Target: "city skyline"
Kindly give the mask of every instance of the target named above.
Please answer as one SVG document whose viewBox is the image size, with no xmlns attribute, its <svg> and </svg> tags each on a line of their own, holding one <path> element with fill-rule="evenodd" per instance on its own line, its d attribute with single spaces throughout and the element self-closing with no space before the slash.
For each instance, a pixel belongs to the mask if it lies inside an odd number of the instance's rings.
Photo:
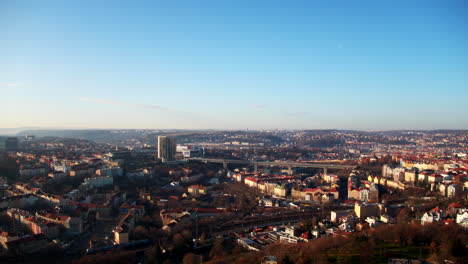
<svg viewBox="0 0 468 264">
<path fill-rule="evenodd" d="M 361 1 L 332 0 L 182 1 L 121 0 L 41 1 L 0 1 L 0 189 L 0 263 L 98 264 L 103 263 L 191 264 L 384 263 L 465 263 L 468 258 L 468 43 L 468 4 L 467 0 Z"/>
<path fill-rule="evenodd" d="M 466 2 L 417 1 L 410 3 L 399 1 L 386 4 L 367 1 L 357 4 L 335 1 L 324 3 L 298 2 L 287 6 L 274 1 L 251 3 L 188 2 L 182 5 L 144 1 L 137 3 L 91 2 L 67 3 L 56 1 L 27 2 L 23 1 L 0 2 L 0 33 L 7 39 L 0 43 L 0 56 L 4 58 L 0 68 L 0 89 L 3 109 L 0 118 L 0 128 L 22 127 L 100 129 L 346 129 L 365 130 L 432 129 L 468 129 L 468 71 Z"/>
</svg>

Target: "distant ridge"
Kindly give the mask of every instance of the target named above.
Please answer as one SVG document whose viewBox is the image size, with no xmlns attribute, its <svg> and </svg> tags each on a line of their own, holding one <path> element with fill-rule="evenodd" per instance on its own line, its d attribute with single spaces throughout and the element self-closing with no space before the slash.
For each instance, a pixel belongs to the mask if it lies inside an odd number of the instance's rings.
<svg viewBox="0 0 468 264">
<path fill-rule="evenodd" d="M 21 132 L 26 130 L 30 130 L 41 129 L 40 127 L 20 127 L 18 128 L 0 128 L 0 135 L 9 135 L 13 136 L 16 135 Z"/>
</svg>

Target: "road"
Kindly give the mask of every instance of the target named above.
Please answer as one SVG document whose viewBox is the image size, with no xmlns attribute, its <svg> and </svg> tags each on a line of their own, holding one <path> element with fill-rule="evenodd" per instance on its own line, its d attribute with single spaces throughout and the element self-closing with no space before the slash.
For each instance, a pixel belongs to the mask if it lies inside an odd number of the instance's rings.
<svg viewBox="0 0 468 264">
<path fill-rule="evenodd" d="M 333 169 L 352 169 L 356 167 L 352 165 L 331 164 L 319 163 L 308 163 L 286 162 L 269 162 L 265 161 L 243 160 L 220 159 L 200 158 L 189 158 L 188 161 L 197 161 L 213 163 L 230 164 L 249 164 L 261 166 L 272 166 L 293 167 L 310 168 Z"/>
</svg>

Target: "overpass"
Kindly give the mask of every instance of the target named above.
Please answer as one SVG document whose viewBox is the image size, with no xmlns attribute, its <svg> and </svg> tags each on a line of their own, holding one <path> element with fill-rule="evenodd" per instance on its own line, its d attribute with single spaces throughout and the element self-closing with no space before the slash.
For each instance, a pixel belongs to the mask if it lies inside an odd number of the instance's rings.
<svg viewBox="0 0 468 264">
<path fill-rule="evenodd" d="M 308 163 L 286 162 L 275 162 L 265 161 L 243 160 L 222 159 L 206 158 L 189 158 L 188 161 L 199 161 L 207 163 L 218 163 L 223 164 L 224 169 L 227 169 L 228 164 L 233 164 L 254 165 L 254 171 L 257 172 L 258 166 L 268 166 L 287 167 L 289 175 L 293 174 L 292 173 L 292 168 L 300 167 L 301 168 L 314 168 L 323 169 L 325 175 L 328 169 L 352 169 L 356 167 L 352 165 L 331 164 L 319 163 Z"/>
</svg>

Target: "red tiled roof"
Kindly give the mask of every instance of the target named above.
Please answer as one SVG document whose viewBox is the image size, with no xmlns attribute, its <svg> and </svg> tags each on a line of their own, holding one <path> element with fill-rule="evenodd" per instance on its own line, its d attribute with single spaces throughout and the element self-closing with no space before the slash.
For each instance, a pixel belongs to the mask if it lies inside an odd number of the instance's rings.
<svg viewBox="0 0 468 264">
<path fill-rule="evenodd" d="M 455 222 L 454 219 L 447 219 L 443 221 L 446 225 L 447 224 L 454 223 Z"/>
<path fill-rule="evenodd" d="M 205 189 L 205 187 L 201 185 L 190 185 L 189 188 L 192 188 Z"/>
<path fill-rule="evenodd" d="M 65 222 L 70 220 L 72 218 L 69 216 L 61 215 L 57 215 L 49 213 L 38 213 L 38 215 L 42 216 L 42 217 L 59 221 Z"/>
<path fill-rule="evenodd" d="M 247 180 L 257 183 L 258 181 L 258 179 L 255 179 L 251 177 L 246 177 L 245 180 L 246 182 Z"/>
<path fill-rule="evenodd" d="M 449 204 L 449 207 L 456 208 L 460 208 L 464 207 L 460 204 L 456 202 Z"/>
</svg>

